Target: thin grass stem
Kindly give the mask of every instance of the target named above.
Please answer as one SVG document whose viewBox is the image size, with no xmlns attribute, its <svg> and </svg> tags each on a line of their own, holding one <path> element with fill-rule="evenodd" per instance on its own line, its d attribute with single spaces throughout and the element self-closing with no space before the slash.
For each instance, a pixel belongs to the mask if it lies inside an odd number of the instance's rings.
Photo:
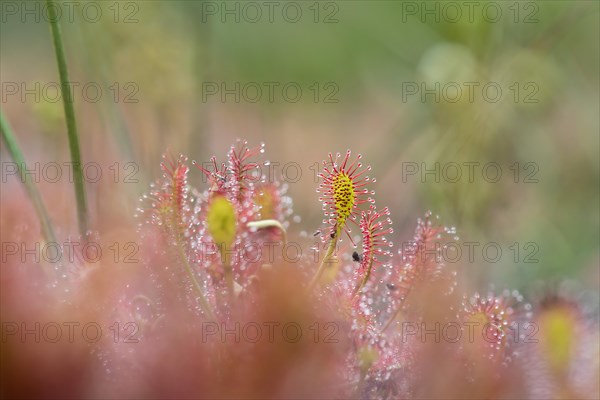
<svg viewBox="0 0 600 400">
<path fill-rule="evenodd" d="M 16 165 L 17 171 L 26 190 L 28 196 L 33 204 L 40 221 L 41 229 L 44 240 L 48 243 L 56 243 L 56 239 L 51 221 L 43 202 L 40 194 L 35 184 L 31 179 L 29 174 L 23 174 L 23 169 L 28 170 L 24 157 L 10 126 L 1 110 L 0 113 L 0 129 L 2 132 L 2 137 L 6 145 L 8 151 Z"/>
<path fill-rule="evenodd" d="M 79 231 L 82 237 L 86 238 L 88 229 L 87 201 L 85 192 L 80 150 L 79 140 L 74 109 L 74 102 L 70 85 L 62 35 L 56 10 L 57 5 L 54 0 L 46 0 L 55 51 L 61 84 L 61 91 L 66 121 L 70 152 L 73 169 L 74 187 L 76 197 L 77 211 Z"/>
</svg>

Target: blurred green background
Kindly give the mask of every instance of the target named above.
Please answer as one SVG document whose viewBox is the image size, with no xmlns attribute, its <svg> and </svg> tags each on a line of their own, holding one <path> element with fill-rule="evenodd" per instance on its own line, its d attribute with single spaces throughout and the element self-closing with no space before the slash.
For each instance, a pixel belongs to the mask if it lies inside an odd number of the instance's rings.
<svg viewBox="0 0 600 400">
<path fill-rule="evenodd" d="M 362 153 L 365 161 L 373 166 L 378 205 L 391 207 L 398 242 L 409 239 L 417 217 L 430 209 L 447 225 L 456 226 L 461 240 L 499 243 L 503 252 L 500 262 L 487 262 L 478 249 L 475 262 L 465 268 L 485 282 L 492 278 L 500 286 L 526 287 L 539 280 L 575 279 L 594 291 L 598 289 L 599 197 L 599 3 L 595 1 L 473 2 L 472 9 L 461 2 L 342 1 L 334 2 L 252 2 L 150 1 L 73 2 L 73 19 L 65 13 L 61 19 L 72 81 L 101 85 L 104 94 L 95 103 L 78 91 L 74 92 L 84 160 L 129 160 L 139 164 L 140 184 L 121 187 L 128 194 L 124 203 L 112 203 L 109 197 L 91 199 L 92 207 L 115 213 L 114 207 L 132 213 L 148 182 L 159 176 L 160 155 L 168 150 L 199 161 L 222 155 L 238 136 L 248 139 L 251 145 L 265 142 L 267 159 L 281 164 L 296 162 L 302 167 L 302 179 L 288 184 L 297 214 L 303 219 L 297 230 L 317 230 L 322 216 L 315 189 L 314 165 L 333 151 Z M 1 53 L 2 108 L 17 134 L 27 160 L 69 160 L 61 102 L 43 96 L 6 94 L 7 82 L 34 88 L 35 83 L 57 82 L 57 70 L 43 1 L 2 2 Z M 497 183 L 483 177 L 481 165 L 497 163 L 503 175 Z M 402 175 L 411 165 L 433 169 L 440 162 L 439 183 L 433 174 Z M 206 91 L 224 83 L 229 89 L 240 83 L 240 99 Z M 287 82 L 303 90 L 298 102 L 287 101 L 281 89 Z M 451 183 L 455 175 L 451 162 L 462 166 L 462 179 Z M 470 183 L 466 162 L 479 162 Z M 273 101 L 269 99 L 265 82 L 275 82 Z M 254 101 L 256 84 L 263 89 L 261 99 Z M 502 92 L 497 101 L 493 90 L 499 86 Z M 474 88 L 472 100 L 465 83 Z M 201 176 L 194 171 L 198 187 Z M 9 160 L 3 148 L 2 161 Z"/>
</svg>

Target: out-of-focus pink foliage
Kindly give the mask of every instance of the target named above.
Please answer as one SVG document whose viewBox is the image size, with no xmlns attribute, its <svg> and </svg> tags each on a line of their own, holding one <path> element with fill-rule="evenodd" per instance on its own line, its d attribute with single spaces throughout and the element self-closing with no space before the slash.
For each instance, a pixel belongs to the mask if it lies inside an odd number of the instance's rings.
<svg viewBox="0 0 600 400">
<path fill-rule="evenodd" d="M 537 312 L 515 289 L 478 295 L 468 277 L 457 274 L 458 267 L 445 264 L 442 252 L 447 243 L 458 240 L 455 229 L 442 226 L 430 212 L 418 220 L 413 238 L 404 242 L 394 235 L 388 207 L 377 208 L 371 186 L 376 180 L 362 175 L 370 170 L 347 152 L 344 158 L 329 156 L 320 175 L 324 226 L 298 228 L 293 221 L 292 201 L 286 194 L 286 186 L 260 173 L 264 145 L 253 148 L 241 141 L 231 147 L 222 163 L 215 156 L 207 163 L 193 162 L 201 172 L 194 178 L 186 157 L 165 157 L 162 163 L 163 178 L 155 183 L 139 205 L 137 234 L 140 262 L 120 267 L 105 260 L 97 266 L 80 259 L 61 264 L 63 278 L 57 281 L 54 272 L 33 274 L 21 265 L 2 265 L 2 304 L 12 304 L 2 316 L 3 323 L 27 314 L 29 323 L 51 317 L 57 321 L 94 321 L 109 330 L 95 343 L 58 344 L 2 341 L 2 395 L 37 396 L 49 393 L 59 397 L 354 398 L 521 398 L 526 397 L 597 398 L 598 359 L 588 361 L 589 353 L 598 355 L 597 324 L 584 317 L 577 302 L 560 299 L 541 301 Z M 335 250 L 331 258 L 323 257 L 323 248 L 333 243 Z M 321 265 L 324 273 L 312 287 L 309 282 Z M 357 224 L 360 234 L 354 237 L 346 222 Z M 529 326 L 538 326 L 540 336 L 530 336 Z M 320 240 L 304 233 L 316 230 L 322 233 Z M 582 359 L 593 369 L 581 371 Z M 395 248 L 390 239 L 404 244 Z M 131 231 L 118 237 L 133 237 Z M 346 230 L 349 241 L 339 233 Z"/>
</svg>

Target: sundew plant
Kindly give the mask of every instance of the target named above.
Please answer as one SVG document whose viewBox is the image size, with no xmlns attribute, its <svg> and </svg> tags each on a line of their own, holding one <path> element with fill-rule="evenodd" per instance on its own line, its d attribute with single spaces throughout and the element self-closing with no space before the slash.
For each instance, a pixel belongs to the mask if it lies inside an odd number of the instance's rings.
<svg viewBox="0 0 600 400">
<path fill-rule="evenodd" d="M 0 398 L 184 399 L 600 399 L 599 138 L 600 3 L 585 1 L 452 2 L 360 1 L 121 1 L 5 0 L 0 3 L 0 173 Z"/>
<path fill-rule="evenodd" d="M 102 384 L 94 393 L 109 396 L 160 393 L 169 396 L 180 391 L 199 397 L 265 397 L 312 396 L 380 399 L 440 396 L 450 393 L 453 397 L 504 397 L 510 395 L 541 397 L 560 392 L 566 397 L 593 398 L 596 389 L 593 371 L 585 370 L 590 365 L 589 352 L 597 348 L 593 338 L 599 328 L 568 288 L 558 287 L 530 300 L 511 288 L 469 292 L 469 276 L 461 276 L 461 269 L 444 261 L 459 239 L 456 228 L 443 226 L 431 212 L 417 219 L 413 238 L 400 238 L 392 229 L 391 210 L 376 203 L 376 180 L 360 155 L 330 153 L 322 163 L 315 197 L 323 208 L 323 224 L 307 231 L 294 213 L 286 185 L 263 174 L 265 144 L 254 147 L 239 139 L 221 161 L 214 157 L 205 162 L 165 154 L 160 165 L 163 174 L 140 199 L 136 216 L 142 252 L 138 272 L 110 279 L 111 289 L 102 289 L 104 306 L 113 309 L 109 316 L 94 315 L 104 321 L 114 319 L 109 339 L 88 338 L 85 349 L 68 350 L 92 365 L 102 366 L 93 373 Z M 83 312 L 77 303 L 99 272 L 90 259 L 76 257 L 53 268 L 60 274 L 37 275 L 25 270 L 11 276 L 25 288 L 30 286 L 58 309 Z M 192 167 L 200 170 L 199 180 L 192 182 L 187 178 Z M 443 379 L 431 375 L 434 370 L 447 376 Z M 15 333 L 5 325 L 4 337 Z M 147 373 L 156 381 L 148 387 Z M 69 388 L 65 393 L 85 393 Z"/>
<path fill-rule="evenodd" d="M 438 392 L 427 386 L 433 363 L 440 363 L 452 377 L 452 389 L 457 396 L 503 396 L 519 388 L 530 395 L 560 391 L 578 396 L 592 395 L 594 382 L 575 382 L 573 373 L 581 366 L 582 346 L 589 346 L 596 328 L 582 320 L 580 307 L 561 292 L 537 300 L 536 308 L 516 290 L 506 289 L 462 294 L 457 282 L 468 280 L 457 276 L 457 269 L 445 263 L 442 253 L 459 240 L 455 227 L 444 227 L 430 211 L 417 221 L 414 235 L 399 248 L 393 245 L 395 237 L 388 207 L 378 208 L 375 198 L 376 180 L 367 175 L 372 170 L 349 150 L 343 155 L 330 153 L 322 164 L 318 191 L 324 214 L 323 223 L 312 236 L 293 222 L 292 200 L 287 196 L 285 186 L 260 174 L 265 144 L 252 148 L 244 141 L 236 142 L 221 163 L 213 156 L 208 163 L 191 162 L 203 172 L 202 188 L 188 184 L 188 160 L 183 155 L 174 161 L 165 156 L 162 179 L 153 184 L 150 193 L 142 198 L 139 210 L 140 233 L 159 241 L 151 258 L 164 257 L 175 261 L 169 272 L 159 263 L 147 260 L 148 272 L 159 286 L 161 278 L 177 283 L 182 306 L 191 312 L 189 324 L 203 340 L 204 350 L 215 369 L 211 373 L 229 375 L 223 361 L 262 356 L 259 342 L 275 342 L 261 331 L 274 321 L 264 320 L 264 302 L 281 301 L 278 290 L 271 299 L 269 291 L 283 279 L 294 307 L 282 310 L 285 324 L 293 323 L 293 333 L 284 330 L 283 348 L 300 340 L 301 324 L 315 320 L 309 328 L 312 344 L 331 345 L 334 361 L 320 372 L 338 385 L 314 388 L 318 393 L 345 398 L 413 398 Z M 268 390 L 273 396 L 285 395 L 274 386 Z M 545 325 L 543 340 L 537 338 L 541 325 Z M 166 299 L 158 298 L 152 301 L 163 305 Z M 326 378 L 310 374 L 319 382 Z M 156 311 L 167 318 L 167 310 Z M 563 376 L 554 382 L 552 376 Z M 270 246 L 278 250 L 264 251 Z M 295 251 L 290 255 L 291 242 Z"/>
</svg>

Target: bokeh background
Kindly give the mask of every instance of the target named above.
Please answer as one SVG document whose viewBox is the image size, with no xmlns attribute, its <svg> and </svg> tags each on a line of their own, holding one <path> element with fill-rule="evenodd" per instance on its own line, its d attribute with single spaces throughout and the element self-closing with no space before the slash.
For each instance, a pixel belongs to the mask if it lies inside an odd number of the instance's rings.
<svg viewBox="0 0 600 400">
<path fill-rule="evenodd" d="M 292 229 L 312 231 L 321 227 L 322 212 L 316 192 L 315 166 L 331 152 L 354 150 L 372 165 L 378 204 L 391 207 L 398 242 L 409 239 L 417 217 L 431 209 L 445 224 L 456 227 L 461 240 L 499 243 L 504 253 L 498 262 L 488 262 L 476 251 L 476 261 L 465 267 L 484 290 L 490 282 L 527 291 L 540 282 L 551 283 L 567 279 L 592 292 L 598 292 L 599 236 L 599 3 L 594 1 L 478 2 L 472 12 L 459 1 L 460 17 L 443 2 L 354 1 L 277 3 L 271 16 L 263 2 L 127 1 L 96 3 L 85 10 L 85 2 L 76 2 L 73 17 L 61 19 L 71 80 L 104 89 L 97 102 L 93 91 L 74 90 L 83 161 L 100 163 L 106 177 L 116 161 L 123 175 L 125 163 L 135 163 L 135 182 L 109 178 L 87 185 L 93 228 L 127 229 L 132 223 L 139 196 L 160 173 L 159 165 L 163 152 L 182 153 L 199 162 L 224 153 L 237 137 L 248 139 L 250 145 L 266 144 L 266 160 L 301 165 L 302 178 L 288 184 L 300 222 Z M 62 105 L 50 88 L 47 93 L 35 87 L 59 80 L 43 1 L 3 3 L 0 37 L 1 53 L 2 109 L 14 130 L 28 162 L 70 161 Z M 64 237 L 76 231 L 75 204 L 71 185 L 39 181 L 49 212 Z M 454 184 L 441 173 L 439 183 L 432 174 L 403 176 L 409 162 L 432 169 L 437 161 L 442 169 L 448 162 L 463 165 L 462 178 Z M 3 215 L 3 238 L 36 223 L 33 209 L 26 208 L 22 215 Z M 487 182 L 476 167 L 473 183 L 467 180 L 465 162 L 498 163 L 503 175 L 497 183 Z M 13 176 L 2 181 L 2 207 L 27 201 L 22 188 Z M 206 91 L 224 83 L 229 89 L 240 83 L 240 102 L 232 95 L 212 94 Z M 281 88 L 290 82 L 302 88 L 302 96 L 295 102 L 285 98 Z M 490 82 L 502 89 L 499 101 L 490 101 L 481 91 Z M 252 86 L 244 95 L 243 86 L 254 82 L 264 89 L 261 98 L 255 102 Z M 265 82 L 276 82 L 273 101 L 269 100 Z M 7 93 L 6 82 L 19 84 L 19 94 Z M 202 188 L 199 171 L 192 171 L 192 184 Z M 422 87 L 448 89 L 423 96 Z M 476 83 L 472 102 L 465 82 Z M 2 145 L 2 162 L 12 161 Z M 516 242 L 521 251 L 517 257 L 511 247 Z M 17 5 L 17 13 L 5 7 L 6 3 Z M 463 89 L 458 97 L 452 90 L 457 85 Z M 521 172 L 515 182 L 515 164 Z M 24 96 L 24 87 L 35 92 Z"/>
</svg>

